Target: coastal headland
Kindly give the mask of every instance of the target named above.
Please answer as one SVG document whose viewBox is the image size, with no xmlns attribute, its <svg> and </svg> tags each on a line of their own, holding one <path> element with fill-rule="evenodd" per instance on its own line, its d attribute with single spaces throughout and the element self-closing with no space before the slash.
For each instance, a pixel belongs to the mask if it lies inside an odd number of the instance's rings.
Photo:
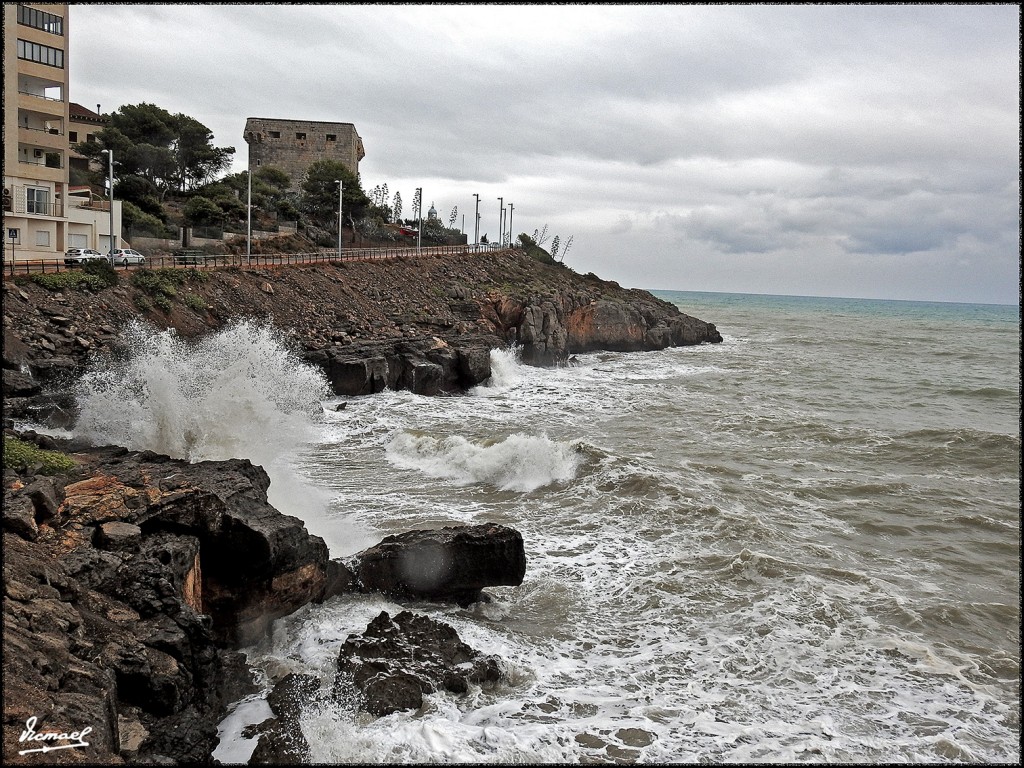
<svg viewBox="0 0 1024 768">
<path fill-rule="evenodd" d="M 257 688 L 240 647 L 259 639 L 275 619 L 316 601 L 358 590 L 460 602 L 475 600 L 483 587 L 521 582 L 526 565 L 519 532 L 500 526 L 457 527 L 429 536 L 392 537 L 348 561 L 331 560 L 324 541 L 267 502 L 268 475 L 246 459 L 196 462 L 14 429 L 18 420 L 68 426 L 74 423 L 73 381 L 119 347 L 123 327 L 137 320 L 197 340 L 242 319 L 264 321 L 278 329 L 304 360 L 321 368 L 337 395 L 367 395 L 391 386 L 429 395 L 460 393 L 490 377 L 490 349 L 516 345 L 527 363 L 551 365 L 592 350 L 639 351 L 722 340 L 714 325 L 691 317 L 649 294 L 510 252 L 279 267 L 123 271 L 103 282 L 5 277 L 3 366 L 5 445 L 29 446 L 21 465 L 5 462 L 3 528 L 4 568 L 4 760 L 9 763 L 211 763 L 219 723 L 231 703 Z M 499 675 L 497 663 L 480 657 L 479 668 L 468 681 L 455 674 L 477 655 L 448 628 L 403 613 L 394 620 L 409 630 L 402 651 L 380 650 L 386 659 L 409 652 L 409 643 L 439 643 L 450 652 L 450 667 L 426 670 L 365 659 L 391 621 L 386 614 L 345 645 L 363 661 L 342 656 L 332 695 L 347 695 L 352 677 L 369 712 L 388 713 L 440 685 L 454 692 Z M 270 702 L 279 725 L 262 725 L 257 757 L 267 762 L 302 761 L 304 753 L 290 725 L 309 681 L 275 680 Z M 431 567 L 438 551 L 457 565 L 446 578 L 432 572 L 429 586 L 407 583 L 391 563 L 418 561 Z"/>
</svg>

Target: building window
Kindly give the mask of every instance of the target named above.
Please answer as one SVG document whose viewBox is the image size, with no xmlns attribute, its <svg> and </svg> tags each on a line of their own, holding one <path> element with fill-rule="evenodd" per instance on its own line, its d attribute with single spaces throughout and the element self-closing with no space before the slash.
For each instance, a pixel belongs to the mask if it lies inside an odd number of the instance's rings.
<svg viewBox="0 0 1024 768">
<path fill-rule="evenodd" d="M 77 132 L 75 131 L 69 131 L 69 141 L 73 143 L 77 143 L 78 141 Z"/>
<path fill-rule="evenodd" d="M 278 131 L 268 131 L 270 138 L 274 138 L 275 139 L 280 138 L 280 132 Z"/>
<path fill-rule="evenodd" d="M 306 133 L 304 132 L 296 132 L 295 137 L 298 140 L 305 140 L 306 138 Z"/>
<path fill-rule="evenodd" d="M 333 142 L 337 140 L 337 138 L 336 134 L 326 134 L 326 140 L 330 142 Z"/>
<path fill-rule="evenodd" d="M 95 143 L 95 136 L 92 134 L 87 134 L 87 140 L 86 138 L 87 143 Z"/>
<path fill-rule="evenodd" d="M 40 230 L 36 232 L 36 245 L 38 246 L 49 247 L 50 243 L 50 232 L 46 230 Z"/>
<path fill-rule="evenodd" d="M 17 40 L 18 58 L 44 64 L 55 67 L 64 68 L 64 50 L 19 39 Z"/>
<path fill-rule="evenodd" d="M 46 188 L 26 187 L 26 213 L 49 214 L 49 190 Z"/>
<path fill-rule="evenodd" d="M 18 10 L 18 23 L 58 35 L 63 35 L 63 18 L 19 3 Z"/>
</svg>

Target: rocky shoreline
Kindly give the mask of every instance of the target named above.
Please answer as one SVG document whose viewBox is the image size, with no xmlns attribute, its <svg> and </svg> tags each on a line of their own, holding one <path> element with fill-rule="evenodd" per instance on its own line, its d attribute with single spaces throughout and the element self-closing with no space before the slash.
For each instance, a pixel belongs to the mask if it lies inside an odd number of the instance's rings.
<svg viewBox="0 0 1024 768">
<path fill-rule="evenodd" d="M 137 452 L 21 433 L 20 437 L 57 449 L 74 458 L 75 468 L 55 476 L 5 469 L 3 528 L 4 567 L 3 757 L 8 764 L 149 762 L 158 764 L 209 763 L 217 742 L 217 726 L 232 703 L 257 690 L 254 676 L 239 648 L 260 641 L 276 619 L 309 604 L 347 593 L 374 591 L 405 599 L 470 603 L 483 598 L 484 587 L 521 584 L 526 568 L 523 540 L 515 530 L 499 525 L 462 526 L 391 536 L 346 562 L 330 559 L 324 540 L 309 534 L 301 520 L 279 512 L 267 502 L 268 476 L 247 460 L 190 463 L 149 452 Z M 502 676 L 496 658 L 482 656 L 460 642 L 452 629 L 425 617 L 402 614 L 395 618 L 403 630 L 388 634 L 390 617 L 377 617 L 364 638 L 350 637 L 339 661 L 338 679 L 331 694 L 377 716 L 419 705 L 421 695 L 439 688 L 465 693 L 470 682 L 493 682 Z M 90 727 L 88 747 L 50 754 L 19 753 L 32 743 L 19 739 L 30 722 L 37 731 L 69 733 Z M 269 722 L 260 732 L 259 755 L 276 763 L 298 749 L 296 729 Z M 286 706 L 295 679 L 277 681 L 271 702 L 284 724 L 298 710 Z"/>
<path fill-rule="evenodd" d="M 4 279 L 4 335 L 3 386 L 7 416 L 45 417 L 54 405 L 44 394 L 61 389 L 83 372 L 91 357 L 116 348 L 118 332 L 135 319 L 161 330 L 172 327 L 184 339 L 206 335 L 242 318 L 268 322 L 282 331 L 304 359 L 325 371 L 337 395 L 363 395 L 393 387 L 427 395 L 462 392 L 490 378 L 490 349 L 518 345 L 524 363 L 543 365 L 559 364 L 574 354 L 596 350 L 639 351 L 722 341 L 715 326 L 687 315 L 649 293 L 535 261 L 519 250 L 253 269 L 173 270 L 174 282 L 155 271 L 117 273 L 117 285 L 95 289 L 50 289 L 25 276 Z"/>
<path fill-rule="evenodd" d="M 490 377 L 490 350 L 516 344 L 525 362 L 550 366 L 590 350 L 645 350 L 722 340 L 715 328 L 648 294 L 531 260 L 520 252 L 251 270 L 179 271 L 172 285 L 122 272 L 114 285 L 56 289 L 29 278 L 4 281 L 3 379 L 5 434 L 71 458 L 71 466 L 53 473 L 36 464 L 4 470 L 4 759 L 13 764 L 212 763 L 217 726 L 231 704 L 257 688 L 241 648 L 266 635 L 275 620 L 311 603 L 358 591 L 379 591 L 397 601 L 437 600 L 467 605 L 484 598 L 487 586 L 521 584 L 527 567 L 520 533 L 501 525 L 459 526 L 389 537 L 345 562 L 331 559 L 324 541 L 267 502 L 269 477 L 246 459 L 190 463 L 154 453 L 14 431 L 17 419 L 63 427 L 75 422 L 71 385 L 97 355 L 117 353 L 118 330 L 136 318 L 189 339 L 212 333 L 241 318 L 267 321 L 280 330 L 305 361 L 322 368 L 336 395 L 365 395 L 391 387 L 428 395 L 462 392 Z M 346 639 L 330 691 L 299 675 L 273 681 L 268 699 L 275 717 L 252 731 L 261 737 L 251 763 L 308 763 L 308 748 L 295 734 L 300 701 L 328 695 L 377 716 L 419 705 L 422 695 L 441 688 L 456 693 L 501 679 L 501 661 L 469 649 L 447 625 L 404 611 L 393 618 L 384 612 L 361 633 Z M 89 747 L 56 749 L 39 734 L 62 733 L 73 739 L 87 727 Z"/>
</svg>

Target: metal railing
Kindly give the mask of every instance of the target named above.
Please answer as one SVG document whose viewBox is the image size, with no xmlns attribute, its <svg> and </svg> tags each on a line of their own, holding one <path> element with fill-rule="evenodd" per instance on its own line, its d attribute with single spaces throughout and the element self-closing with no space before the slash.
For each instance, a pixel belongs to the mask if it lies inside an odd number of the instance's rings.
<svg viewBox="0 0 1024 768">
<path fill-rule="evenodd" d="M 395 247 L 343 249 L 341 255 L 335 250 L 301 253 L 279 254 L 252 254 L 251 258 L 243 254 L 207 254 L 200 251 L 184 249 L 175 255 L 147 257 L 144 265 L 131 265 L 113 264 L 116 270 L 180 268 L 211 269 L 230 267 L 241 268 L 255 268 L 362 261 L 460 255 L 478 252 L 492 252 L 510 249 L 484 245 L 479 246 L 467 245 L 422 247 Z M 15 259 L 5 256 L 4 275 L 58 272 L 82 268 L 80 264 L 65 264 L 63 257 L 46 259 Z"/>
</svg>

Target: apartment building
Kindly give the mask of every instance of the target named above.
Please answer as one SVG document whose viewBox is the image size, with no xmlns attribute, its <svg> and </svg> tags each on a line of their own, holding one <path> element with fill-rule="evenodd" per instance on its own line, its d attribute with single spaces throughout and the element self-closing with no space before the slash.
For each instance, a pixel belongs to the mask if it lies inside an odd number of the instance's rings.
<svg viewBox="0 0 1024 768">
<path fill-rule="evenodd" d="M 94 200 L 92 195 L 69 195 L 70 145 L 70 113 L 68 43 L 69 27 L 68 4 L 4 3 L 3 252 L 5 261 L 58 258 L 69 247 L 89 247 L 106 252 L 111 246 L 109 203 Z M 120 204 L 114 203 L 114 232 L 120 232 Z"/>
</svg>

